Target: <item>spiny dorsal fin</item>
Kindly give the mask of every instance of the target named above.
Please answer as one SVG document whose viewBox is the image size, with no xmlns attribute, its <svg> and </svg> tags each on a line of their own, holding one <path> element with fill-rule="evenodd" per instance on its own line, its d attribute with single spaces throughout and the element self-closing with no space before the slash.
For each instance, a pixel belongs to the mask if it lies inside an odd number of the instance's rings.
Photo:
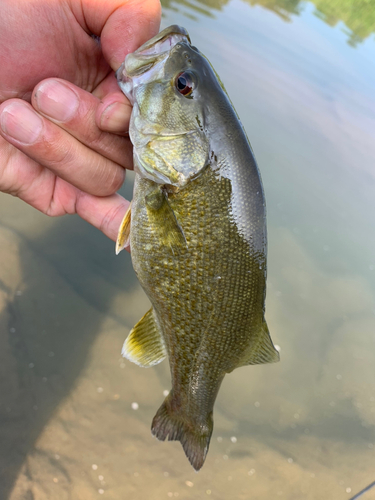
<svg viewBox="0 0 375 500">
<path fill-rule="evenodd" d="M 120 226 L 117 238 L 115 252 L 117 256 L 125 247 L 129 245 L 130 239 L 131 216 L 131 207 L 132 203 L 131 202 L 125 214 Z"/>
<path fill-rule="evenodd" d="M 167 247 L 169 247 L 174 255 L 179 255 L 182 249 L 187 247 L 185 236 L 181 227 L 178 222 L 175 214 L 168 201 L 167 194 L 159 188 L 150 192 L 145 198 L 146 205 L 148 210 L 149 219 L 152 228 L 158 235 L 162 243 Z"/>
<path fill-rule="evenodd" d="M 238 365 L 239 366 L 261 364 L 278 362 L 280 358 L 279 353 L 275 348 L 272 342 L 266 322 L 264 320 L 257 334 L 251 338 L 251 343 Z"/>
<path fill-rule="evenodd" d="M 167 355 L 165 344 L 159 327 L 156 321 L 153 308 L 151 308 L 133 328 L 130 332 L 122 348 L 122 354 L 124 357 L 142 367 L 149 367 L 160 363 Z"/>
</svg>

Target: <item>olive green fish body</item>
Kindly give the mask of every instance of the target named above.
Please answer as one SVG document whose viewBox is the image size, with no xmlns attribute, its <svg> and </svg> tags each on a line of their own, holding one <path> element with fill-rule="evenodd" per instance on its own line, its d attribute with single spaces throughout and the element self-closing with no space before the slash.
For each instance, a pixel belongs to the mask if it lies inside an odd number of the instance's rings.
<svg viewBox="0 0 375 500">
<path fill-rule="evenodd" d="M 264 317 L 266 278 L 266 228 L 264 196 L 258 169 L 249 143 L 231 103 L 207 60 L 183 39 L 176 42 L 165 62 L 162 82 L 159 73 L 153 86 L 143 87 L 141 100 L 136 100 L 137 87 L 132 88 L 134 101 L 139 106 L 135 117 L 143 115 L 141 126 L 133 123 L 136 175 L 131 213 L 130 241 L 134 270 L 153 307 L 135 327 L 125 343 L 124 355 L 144 366 L 155 364 L 168 354 L 173 388 L 153 420 L 152 431 L 159 439 L 180 440 L 193 467 L 198 471 L 205 460 L 213 427 L 213 406 L 224 375 L 239 366 L 277 361 L 279 356 L 272 344 Z M 195 79 L 191 102 L 183 94 L 180 106 L 192 104 L 197 117 L 190 120 L 188 110 L 179 122 L 180 107 L 176 114 L 171 112 L 181 96 L 166 85 L 162 92 L 171 92 L 169 102 L 155 111 L 152 103 L 156 98 L 155 85 L 173 84 L 186 67 L 186 59 L 198 74 Z M 155 142 L 163 130 L 159 123 L 169 116 L 167 123 L 174 120 L 178 133 L 171 131 L 161 136 L 161 147 Z M 149 103 L 142 108 L 142 100 L 146 94 Z"/>
</svg>

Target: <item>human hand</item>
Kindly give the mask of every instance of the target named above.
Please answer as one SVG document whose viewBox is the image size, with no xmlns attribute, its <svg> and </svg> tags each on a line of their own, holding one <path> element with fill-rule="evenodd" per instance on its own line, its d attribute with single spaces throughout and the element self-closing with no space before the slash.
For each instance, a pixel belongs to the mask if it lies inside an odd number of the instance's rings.
<svg viewBox="0 0 375 500">
<path fill-rule="evenodd" d="M 127 133 L 131 107 L 123 94 L 119 91 L 113 71 L 117 69 L 127 54 L 157 33 L 160 20 L 160 6 L 158 0 L 141 0 L 134 2 L 122 0 L 69 0 L 3 0 L 0 28 L 0 44 L 3 49 L 0 54 L 0 168 L 0 191 L 15 195 L 48 215 L 54 216 L 76 213 L 115 240 L 120 223 L 129 203 L 116 193 L 124 179 L 125 169 L 132 166 L 131 146 Z M 100 36 L 101 44 L 96 40 L 91 34 Z"/>
</svg>

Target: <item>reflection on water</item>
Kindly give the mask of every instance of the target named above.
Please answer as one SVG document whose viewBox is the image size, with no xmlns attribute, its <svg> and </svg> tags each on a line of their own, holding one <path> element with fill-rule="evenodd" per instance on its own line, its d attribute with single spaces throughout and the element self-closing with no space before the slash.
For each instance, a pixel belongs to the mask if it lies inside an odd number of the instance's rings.
<svg viewBox="0 0 375 500">
<path fill-rule="evenodd" d="M 267 321 L 274 341 L 281 346 L 281 362 L 275 365 L 239 368 L 225 379 L 216 404 L 214 436 L 206 463 L 200 474 L 193 473 L 178 443 L 160 443 L 150 437 L 150 422 L 170 386 L 167 363 L 146 371 L 120 359 L 121 346 L 128 331 L 150 306 L 134 276 L 127 254 L 115 258 L 112 242 L 76 218 L 49 220 L 11 197 L 0 197 L 0 500 L 128 499 L 197 498 L 268 500 L 272 498 L 346 500 L 374 480 L 375 446 L 375 206 L 375 142 L 375 92 L 374 41 L 366 39 L 353 50 L 341 25 L 333 28 L 316 16 L 316 7 L 323 11 L 321 3 L 262 2 L 268 9 L 239 0 L 216 2 L 185 1 L 165 3 L 163 26 L 176 23 L 186 26 L 194 43 L 209 57 L 225 84 L 251 140 L 262 172 L 268 208 L 269 248 L 269 272 L 266 309 Z M 342 10 L 340 15 L 350 29 L 360 31 L 365 24 L 351 25 Z M 130 195 L 131 182 L 124 189 Z M 362 499 L 372 499 L 369 491 Z"/>
<path fill-rule="evenodd" d="M 349 44 L 354 47 L 361 42 L 370 36 L 375 33 L 375 0 L 309 0 L 315 7 L 314 14 L 328 24 L 333 27 L 342 22 L 345 26 Z M 242 0 L 252 6 L 258 5 L 266 9 L 273 11 L 285 21 L 291 21 L 293 15 L 298 15 L 305 9 L 307 2 L 303 0 Z M 163 7 L 170 9 L 176 8 L 175 4 L 180 4 L 190 9 L 184 14 L 191 18 L 191 11 L 212 16 L 211 8 L 219 10 L 231 0 L 161 0 Z M 208 9 L 202 8 L 202 5 L 208 7 Z M 192 16 L 195 21 L 196 17 Z"/>
<path fill-rule="evenodd" d="M 279 15 L 283 20 L 287 21 L 291 21 L 291 14 L 299 15 L 303 8 L 303 3 L 299 0 L 243 0 L 253 6 L 258 5 L 272 11 Z"/>
</svg>

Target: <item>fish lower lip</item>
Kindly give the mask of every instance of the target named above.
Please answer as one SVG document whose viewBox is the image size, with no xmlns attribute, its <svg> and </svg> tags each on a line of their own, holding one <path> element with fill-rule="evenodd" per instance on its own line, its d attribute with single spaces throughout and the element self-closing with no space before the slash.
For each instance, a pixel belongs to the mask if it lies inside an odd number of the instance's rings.
<svg viewBox="0 0 375 500">
<path fill-rule="evenodd" d="M 153 56 L 161 54 L 165 52 L 169 52 L 178 42 L 183 41 L 188 41 L 186 35 L 179 33 L 171 33 L 150 47 L 143 49 L 141 48 L 136 51 L 136 54 L 143 57 L 148 56 Z"/>
<path fill-rule="evenodd" d="M 146 55 L 151 53 L 156 47 L 169 38 L 175 36 L 180 37 L 186 39 L 190 44 L 190 39 L 189 35 L 185 29 L 177 25 L 173 25 L 157 34 L 156 36 L 149 40 L 136 50 L 135 53 L 140 54 L 144 54 Z"/>
<path fill-rule="evenodd" d="M 176 46 L 179 42 L 189 43 L 188 37 L 184 34 L 180 33 L 171 33 L 156 42 L 152 45 L 144 47 L 145 46 L 140 47 L 136 52 L 130 54 L 126 57 L 124 69 L 124 75 L 128 77 L 135 77 L 141 75 L 153 67 L 152 66 L 165 59 L 170 52 L 172 48 Z"/>
</svg>

